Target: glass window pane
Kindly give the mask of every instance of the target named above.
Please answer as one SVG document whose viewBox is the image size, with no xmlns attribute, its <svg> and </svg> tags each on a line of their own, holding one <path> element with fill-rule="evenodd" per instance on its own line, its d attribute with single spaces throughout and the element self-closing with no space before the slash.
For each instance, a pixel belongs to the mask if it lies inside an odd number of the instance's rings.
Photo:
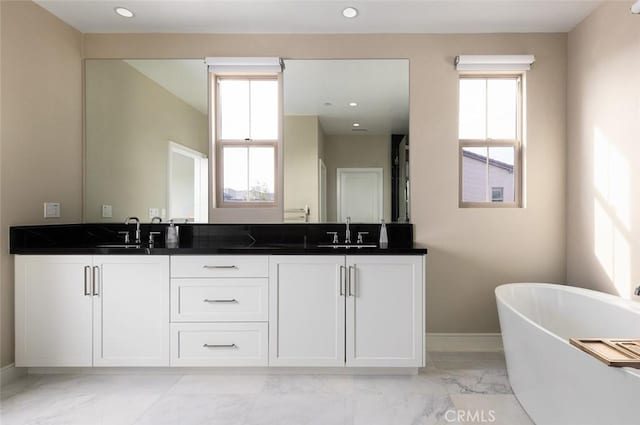
<svg viewBox="0 0 640 425">
<path fill-rule="evenodd" d="M 459 139 L 486 139 L 486 79 L 472 79 L 464 78 L 460 79 L 459 114 Z"/>
<path fill-rule="evenodd" d="M 518 89 L 516 79 L 488 79 L 488 97 L 487 101 L 488 107 L 488 133 L 487 137 L 491 139 L 513 140 L 516 139 L 517 105 L 517 97 Z"/>
<path fill-rule="evenodd" d="M 489 184 L 492 189 L 492 202 L 515 202 L 515 151 L 514 147 L 489 147 Z M 496 196 L 501 189 L 502 191 L 502 197 Z"/>
<path fill-rule="evenodd" d="M 462 155 L 462 200 L 465 202 L 486 202 L 487 198 L 487 147 L 464 147 Z"/>
<path fill-rule="evenodd" d="M 251 138 L 255 140 L 274 140 L 278 139 L 278 80 L 251 80 Z"/>
<path fill-rule="evenodd" d="M 246 202 L 248 198 L 248 148 L 244 147 L 229 147 L 225 146 L 223 149 L 223 198 L 225 202 Z"/>
<path fill-rule="evenodd" d="M 220 135 L 222 140 L 243 140 L 250 137 L 249 120 L 249 80 L 235 80 L 219 79 L 220 125 Z"/>
<path fill-rule="evenodd" d="M 249 196 L 249 201 L 273 202 L 275 198 L 275 149 L 272 147 L 251 147 L 249 150 L 249 185 L 250 189 Z"/>
</svg>

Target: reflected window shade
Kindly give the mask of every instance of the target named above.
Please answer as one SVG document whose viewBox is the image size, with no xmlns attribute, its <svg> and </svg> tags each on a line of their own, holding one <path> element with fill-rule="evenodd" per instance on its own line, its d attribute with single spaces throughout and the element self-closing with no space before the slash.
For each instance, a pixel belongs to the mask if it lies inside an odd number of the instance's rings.
<svg viewBox="0 0 640 425">
<path fill-rule="evenodd" d="M 208 67 L 209 72 L 217 74 L 237 74 L 242 73 L 265 74 L 274 74 L 282 72 L 284 68 L 283 62 L 281 58 L 267 57 L 209 57 L 204 60 Z"/>
</svg>

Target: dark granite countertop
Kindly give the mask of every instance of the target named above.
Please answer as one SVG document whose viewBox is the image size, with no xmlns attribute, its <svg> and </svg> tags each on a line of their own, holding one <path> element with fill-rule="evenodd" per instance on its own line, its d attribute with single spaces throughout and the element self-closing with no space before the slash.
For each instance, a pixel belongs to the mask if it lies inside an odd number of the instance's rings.
<svg viewBox="0 0 640 425">
<path fill-rule="evenodd" d="M 132 227 L 119 224 L 82 224 L 39 226 L 16 226 L 10 228 L 10 253 L 18 255 L 423 255 L 427 254 L 427 249 L 414 247 L 412 237 L 412 224 L 388 224 L 389 247 L 384 249 L 368 247 L 352 247 L 348 248 L 318 247 L 318 245 L 327 243 L 326 231 L 343 231 L 344 224 L 274 224 L 242 225 L 180 224 L 180 248 L 165 248 L 163 240 L 158 242 L 154 248 L 145 248 L 147 244 L 143 243 L 141 248 L 106 248 L 97 246 L 104 244 L 116 244 L 120 242 L 117 232 Z M 149 231 L 163 231 L 167 224 L 142 224 L 142 240 L 146 242 Z M 378 237 L 375 232 L 379 225 L 371 224 L 354 224 L 352 228 L 352 234 L 358 231 L 369 231 L 374 238 Z M 372 245 L 372 238 L 364 242 Z"/>
</svg>

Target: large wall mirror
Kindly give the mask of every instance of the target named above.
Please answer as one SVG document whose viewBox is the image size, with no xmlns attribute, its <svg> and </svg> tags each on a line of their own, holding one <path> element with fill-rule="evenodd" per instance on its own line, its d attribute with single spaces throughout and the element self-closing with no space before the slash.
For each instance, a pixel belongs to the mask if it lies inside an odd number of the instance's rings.
<svg viewBox="0 0 640 425">
<path fill-rule="evenodd" d="M 343 222 L 348 216 L 355 222 L 408 221 L 409 102 L 409 60 L 285 60 L 284 81 L 284 221 Z"/>
<path fill-rule="evenodd" d="M 283 96 L 284 108 L 283 140 L 284 222 L 336 222 L 351 216 L 353 222 L 409 221 L 409 65 L 407 60 L 285 60 Z M 85 65 L 85 151 L 84 222 L 121 222 L 126 216 L 137 216 L 148 222 L 153 217 L 201 222 L 213 221 L 209 215 L 209 156 L 208 75 L 204 60 L 86 60 Z"/>
<path fill-rule="evenodd" d="M 166 220 L 172 218 L 200 222 L 208 222 L 208 160 L 209 156 L 207 74 L 205 63 L 201 60 L 86 60 L 85 65 L 85 130 L 86 134 L 85 163 L 84 220 L 88 222 L 121 222 L 126 216 L 136 216 L 145 222 L 156 216 Z"/>
</svg>

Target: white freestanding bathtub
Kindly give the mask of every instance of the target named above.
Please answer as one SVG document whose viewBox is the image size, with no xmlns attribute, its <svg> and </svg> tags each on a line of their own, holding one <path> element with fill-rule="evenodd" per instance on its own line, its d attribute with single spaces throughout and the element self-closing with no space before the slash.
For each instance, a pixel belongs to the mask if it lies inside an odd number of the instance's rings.
<svg viewBox="0 0 640 425">
<path fill-rule="evenodd" d="M 517 283 L 499 286 L 495 291 L 509 378 L 515 395 L 534 422 L 539 425 L 640 425 L 640 369 L 609 367 L 569 344 L 569 338 L 640 338 L 640 303 L 594 291 L 558 285 L 530 283 Z"/>
</svg>

